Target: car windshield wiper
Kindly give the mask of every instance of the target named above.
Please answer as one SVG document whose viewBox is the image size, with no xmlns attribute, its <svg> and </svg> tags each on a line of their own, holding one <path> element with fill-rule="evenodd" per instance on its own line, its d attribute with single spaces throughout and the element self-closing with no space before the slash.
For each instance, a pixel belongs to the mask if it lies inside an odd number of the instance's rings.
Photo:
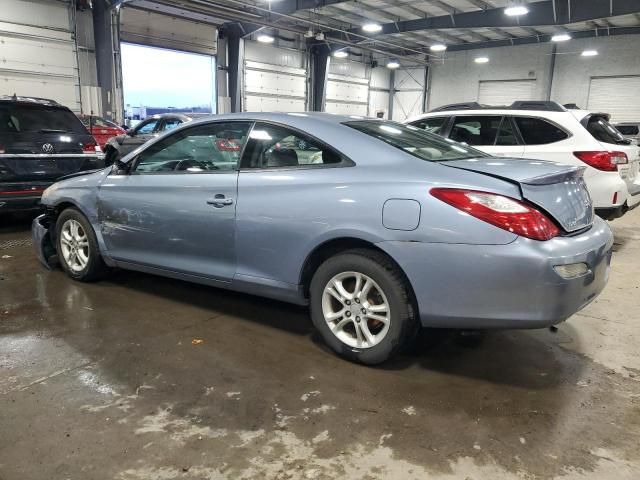
<svg viewBox="0 0 640 480">
<path fill-rule="evenodd" d="M 44 129 L 40 129 L 40 133 L 73 133 L 66 130 L 58 129 L 54 129 L 42 128 Z"/>
</svg>

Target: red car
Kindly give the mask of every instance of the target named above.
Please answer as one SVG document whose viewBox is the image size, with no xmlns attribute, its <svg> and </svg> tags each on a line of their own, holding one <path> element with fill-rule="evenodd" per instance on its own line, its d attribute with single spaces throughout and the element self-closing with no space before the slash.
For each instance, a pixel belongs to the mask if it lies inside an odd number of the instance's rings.
<svg viewBox="0 0 640 480">
<path fill-rule="evenodd" d="M 78 117 L 98 143 L 103 151 L 108 140 L 113 137 L 127 133 L 124 129 L 112 122 L 100 117 L 89 115 L 79 115 Z"/>
</svg>

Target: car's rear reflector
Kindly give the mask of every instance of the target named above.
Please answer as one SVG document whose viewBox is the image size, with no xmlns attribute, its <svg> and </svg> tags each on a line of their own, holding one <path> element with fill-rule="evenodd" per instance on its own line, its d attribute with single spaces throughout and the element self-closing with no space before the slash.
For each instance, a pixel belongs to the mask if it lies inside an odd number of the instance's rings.
<svg viewBox="0 0 640 480">
<path fill-rule="evenodd" d="M 89 154 L 90 153 L 92 154 L 99 153 L 102 151 L 100 146 L 96 143 L 92 143 L 90 142 L 83 145 L 83 153 Z"/>
<path fill-rule="evenodd" d="M 579 151 L 573 153 L 577 158 L 596 169 L 603 171 L 617 171 L 618 164 L 628 164 L 628 157 L 624 152 L 614 151 Z"/>
<path fill-rule="evenodd" d="M 461 189 L 435 188 L 429 190 L 432 196 L 472 216 L 498 227 L 524 237 L 542 241 L 552 239 L 560 234 L 560 230 L 546 215 L 534 208 L 518 200 L 493 193 Z"/>
</svg>

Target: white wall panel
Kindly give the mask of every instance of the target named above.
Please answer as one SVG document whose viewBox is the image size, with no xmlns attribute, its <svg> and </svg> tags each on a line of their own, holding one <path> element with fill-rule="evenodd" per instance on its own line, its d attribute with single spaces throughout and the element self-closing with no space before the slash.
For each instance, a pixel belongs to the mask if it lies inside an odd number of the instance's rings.
<svg viewBox="0 0 640 480">
<path fill-rule="evenodd" d="M 369 105 L 368 116 L 375 117 L 377 112 L 381 111 L 384 112 L 384 118 L 388 118 L 389 101 L 389 97 L 390 93 L 388 91 L 372 90 L 370 92 Z"/>
<path fill-rule="evenodd" d="M 130 7 L 124 7 L 121 12 L 121 40 L 127 42 L 210 55 L 215 55 L 217 43 L 217 29 L 212 25 L 147 11 L 140 10 Z"/>
<path fill-rule="evenodd" d="M 363 78 L 367 78 L 367 67 L 365 64 L 332 57 L 329 66 L 329 73 L 334 74 L 351 77 Z"/>
<path fill-rule="evenodd" d="M 244 108 L 245 111 L 258 112 L 269 112 L 273 111 L 278 112 L 302 112 L 306 110 L 306 101 L 303 99 L 295 99 L 279 97 L 271 97 L 247 94 L 245 97 Z"/>
<path fill-rule="evenodd" d="M 410 117 L 423 113 L 425 72 L 425 68 L 403 68 L 395 71 L 393 106 L 393 120 L 403 121 Z"/>
<path fill-rule="evenodd" d="M 368 111 L 369 93 L 369 80 L 366 78 L 329 73 L 327 82 L 326 91 L 325 111 L 331 113 L 342 114 L 367 115 Z"/>
<path fill-rule="evenodd" d="M 76 111 L 80 111 L 80 93 L 75 45 L 71 28 L 68 4 L 59 2 L 45 2 L 29 0 L 4 0 L 0 20 L 0 95 L 8 95 L 39 96 L 53 99 Z"/>
<path fill-rule="evenodd" d="M 371 70 L 370 88 L 379 89 L 390 89 L 390 70 L 385 67 L 378 67 Z"/>
</svg>

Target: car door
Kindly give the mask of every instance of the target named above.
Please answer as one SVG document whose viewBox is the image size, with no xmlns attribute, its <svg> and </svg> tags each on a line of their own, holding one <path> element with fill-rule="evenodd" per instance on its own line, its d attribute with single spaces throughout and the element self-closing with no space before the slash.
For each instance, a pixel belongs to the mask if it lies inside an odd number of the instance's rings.
<svg viewBox="0 0 640 480">
<path fill-rule="evenodd" d="M 235 246 L 235 222 L 238 167 L 240 156 L 252 123 L 227 121 L 202 124 L 180 130 L 150 145 L 132 160 L 130 171 L 126 175 L 114 170 L 101 185 L 98 196 L 98 212 L 101 231 L 109 255 L 118 261 L 228 281 L 232 279 L 236 267 Z"/>
<path fill-rule="evenodd" d="M 158 134 L 161 122 L 161 117 L 152 117 L 145 120 L 135 127 L 125 138 L 121 147 L 121 156 L 125 155 L 153 138 Z"/>
<path fill-rule="evenodd" d="M 514 126 L 510 117 L 498 114 L 488 115 L 456 115 L 451 124 L 449 138 L 473 147 L 495 156 L 499 156 L 520 158 L 524 151 L 524 147 L 516 136 Z"/>
</svg>

